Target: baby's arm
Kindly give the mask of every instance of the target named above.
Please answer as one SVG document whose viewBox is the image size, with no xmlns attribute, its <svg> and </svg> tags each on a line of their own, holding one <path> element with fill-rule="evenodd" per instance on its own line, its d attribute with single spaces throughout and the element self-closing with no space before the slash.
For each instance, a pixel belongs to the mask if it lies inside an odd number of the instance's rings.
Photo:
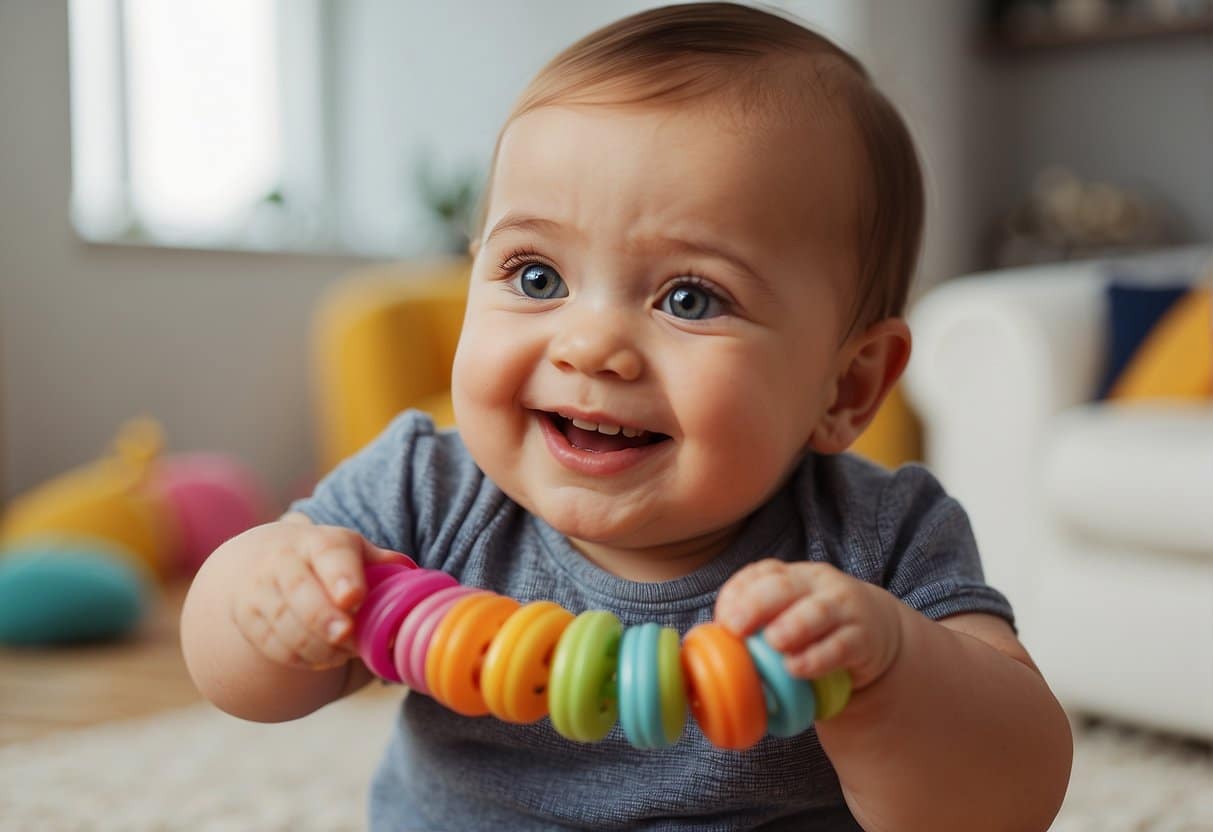
<svg viewBox="0 0 1213 832">
<path fill-rule="evenodd" d="M 401 560 L 401 555 L 377 548 L 349 529 L 313 525 L 305 515 L 291 514 L 279 521 L 254 528 L 221 545 L 205 562 L 188 591 L 181 618 L 182 649 L 188 669 L 199 691 L 216 706 L 237 717 L 264 722 L 279 722 L 303 716 L 365 685 L 372 677 L 352 648 L 353 615 L 365 594 L 363 562 Z"/>
<path fill-rule="evenodd" d="M 851 671 L 856 691 L 842 713 L 816 726 L 821 744 L 837 770 L 849 808 L 866 830 L 1045 830 L 1060 806 L 1068 782 L 1072 752 L 1069 721 L 1007 622 L 988 614 L 962 614 L 936 623 L 883 590 L 824 564 L 763 561 L 739 572 L 719 593 L 717 618 L 742 635 L 766 627 L 767 641 L 786 654 L 792 674 L 813 679 L 841 666 Z"/>
</svg>

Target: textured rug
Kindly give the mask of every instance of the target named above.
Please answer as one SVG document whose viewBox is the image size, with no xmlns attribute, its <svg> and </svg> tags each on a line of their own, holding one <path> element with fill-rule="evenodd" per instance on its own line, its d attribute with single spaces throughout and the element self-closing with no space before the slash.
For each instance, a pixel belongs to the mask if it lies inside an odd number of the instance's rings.
<svg viewBox="0 0 1213 832">
<path fill-rule="evenodd" d="M 278 830 L 330 832 L 364 829 L 363 803 L 366 785 L 381 751 L 397 701 L 384 692 L 372 692 L 335 704 L 297 723 L 263 726 L 233 719 L 202 705 L 125 723 L 114 723 L 0 748 L 0 830 L 158 832 L 162 830 Z M 1107 725 L 1076 725 L 1076 755 L 1071 787 L 1053 832 L 1208 832 L 1213 829 L 1213 751 L 1203 746 Z"/>
</svg>

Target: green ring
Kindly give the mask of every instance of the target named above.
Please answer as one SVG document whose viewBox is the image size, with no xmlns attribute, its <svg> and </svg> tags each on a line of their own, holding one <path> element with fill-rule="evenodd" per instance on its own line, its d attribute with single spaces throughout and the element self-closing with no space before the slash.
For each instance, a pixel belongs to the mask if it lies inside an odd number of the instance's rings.
<svg viewBox="0 0 1213 832">
<path fill-rule="evenodd" d="M 826 720 L 841 712 L 849 700 L 852 688 L 852 681 L 849 672 L 844 669 L 839 669 L 811 681 L 816 697 L 816 720 Z"/>
<path fill-rule="evenodd" d="M 657 656 L 661 714 L 665 738 L 670 745 L 678 741 L 684 730 L 687 718 L 688 702 L 680 655 L 680 642 L 678 632 L 671 628 L 662 628 L 658 638 Z"/>
<path fill-rule="evenodd" d="M 595 742 L 603 739 L 615 723 L 617 716 L 617 694 L 615 690 L 618 652 L 623 628 L 618 618 L 608 611 L 592 610 L 581 613 L 565 630 L 555 649 L 549 685 L 549 711 L 553 726 L 563 737 L 580 742 Z"/>
</svg>

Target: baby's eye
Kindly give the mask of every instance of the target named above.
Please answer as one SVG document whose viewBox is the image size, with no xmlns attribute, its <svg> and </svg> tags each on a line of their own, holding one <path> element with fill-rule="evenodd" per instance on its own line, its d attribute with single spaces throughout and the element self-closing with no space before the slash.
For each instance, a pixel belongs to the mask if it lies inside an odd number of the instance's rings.
<svg viewBox="0 0 1213 832">
<path fill-rule="evenodd" d="M 682 284 L 674 287 L 661 299 L 660 308 L 665 312 L 679 318 L 694 320 L 717 316 L 723 313 L 723 305 L 717 295 L 705 288 L 694 284 Z"/>
<path fill-rule="evenodd" d="M 523 268 L 515 280 L 517 288 L 526 296 L 536 299 L 548 299 L 564 297 L 568 296 L 568 289 L 560 275 L 552 267 L 539 263 L 531 263 Z"/>
</svg>

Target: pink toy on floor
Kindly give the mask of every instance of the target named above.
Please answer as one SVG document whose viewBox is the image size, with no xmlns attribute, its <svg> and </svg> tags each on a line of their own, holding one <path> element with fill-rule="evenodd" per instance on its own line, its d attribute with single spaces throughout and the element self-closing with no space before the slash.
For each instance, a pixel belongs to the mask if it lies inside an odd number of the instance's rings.
<svg viewBox="0 0 1213 832">
<path fill-rule="evenodd" d="M 157 464 L 152 485 L 171 507 L 180 531 L 179 562 L 180 574 L 193 575 L 212 551 L 228 539 L 268 519 L 268 502 L 255 475 L 242 463 L 232 457 L 216 453 L 199 452 L 166 456 Z"/>
</svg>

